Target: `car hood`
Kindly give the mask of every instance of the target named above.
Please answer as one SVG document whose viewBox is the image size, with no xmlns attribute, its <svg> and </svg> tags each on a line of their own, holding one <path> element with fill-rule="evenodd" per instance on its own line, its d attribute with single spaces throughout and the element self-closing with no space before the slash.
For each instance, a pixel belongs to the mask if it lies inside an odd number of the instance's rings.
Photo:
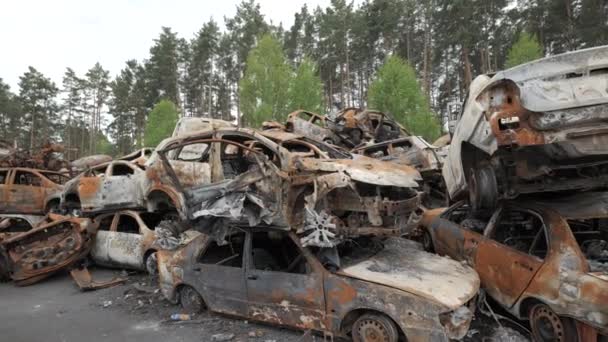
<svg viewBox="0 0 608 342">
<path fill-rule="evenodd" d="M 454 260 L 425 252 L 418 246 L 413 245 L 411 241 L 398 238 L 393 238 L 386 241 L 385 248 L 373 256 L 364 260 L 348 266 L 340 270 L 340 274 L 412 293 L 436 302 L 453 310 L 463 305 L 476 295 L 479 289 L 480 283 L 479 277 L 473 269 Z"/>
<path fill-rule="evenodd" d="M 420 173 L 412 167 L 405 165 L 400 165 L 382 161 L 363 156 L 359 156 L 355 159 L 341 159 L 337 160 L 333 159 L 322 159 L 302 158 L 295 163 L 300 170 L 309 171 L 344 172 L 352 179 L 360 182 L 383 186 L 393 186 L 414 188 L 419 186 L 418 181 L 422 180 Z"/>
</svg>

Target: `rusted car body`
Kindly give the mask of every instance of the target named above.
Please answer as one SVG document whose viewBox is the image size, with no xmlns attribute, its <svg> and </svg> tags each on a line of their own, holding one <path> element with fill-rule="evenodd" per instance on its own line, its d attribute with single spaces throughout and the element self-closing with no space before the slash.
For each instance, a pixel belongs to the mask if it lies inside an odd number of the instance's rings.
<svg viewBox="0 0 608 342">
<path fill-rule="evenodd" d="M 162 294 L 171 301 L 181 303 L 185 311 L 196 313 L 206 307 L 211 311 L 242 317 L 251 320 L 322 332 L 327 336 L 344 337 L 351 336 L 356 341 L 370 342 L 381 336 L 383 341 L 446 341 L 450 338 L 462 338 L 467 332 L 474 310 L 473 298 L 478 291 L 479 279 L 472 269 L 452 260 L 427 253 L 411 246 L 406 239 L 394 238 L 374 243 L 379 247 L 371 253 L 358 255 L 361 247 L 346 246 L 342 249 L 334 248 L 308 248 L 301 245 L 299 237 L 292 232 L 235 229 L 225 237 L 227 241 L 218 244 L 211 236 L 203 235 L 175 252 L 159 251 L 159 281 Z"/>
<path fill-rule="evenodd" d="M 99 154 L 101 155 L 96 155 L 86 156 L 73 161 L 71 163 L 72 170 L 76 172 L 82 172 L 90 168 L 95 167 L 102 164 L 111 162 L 113 158 L 108 155 Z"/>
<path fill-rule="evenodd" d="M 276 142 L 284 138 L 274 136 L 275 141 L 254 130 L 246 129 L 220 129 L 163 142 L 147 163 L 145 194 L 156 192 L 157 196 L 147 195 L 149 211 L 154 211 L 155 198 L 167 198 L 183 219 L 196 222 L 197 226 L 211 229 L 216 226 L 273 227 L 301 232 L 305 244 L 331 246 L 346 237 L 363 235 L 399 235 L 412 228 L 421 199 L 417 190 L 421 176 L 416 170 L 408 166 L 384 162 L 362 156 L 356 159 L 328 159 L 328 154 L 306 150 L 307 156 L 297 154 L 294 141 Z M 293 152 L 279 144 L 288 144 Z"/>
<path fill-rule="evenodd" d="M 101 215 L 95 218 L 95 222 L 99 226 L 91 253 L 91 257 L 95 263 L 104 266 L 144 270 L 151 274 L 156 274 L 157 264 L 156 253 L 161 247 L 157 242 L 157 235 L 154 231 L 164 218 L 158 214 L 128 210 Z M 190 239 L 198 236 L 199 232 L 189 231 L 184 234 Z"/>
<path fill-rule="evenodd" d="M 119 209 L 141 209 L 145 208 L 144 198 L 141 192 L 144 173 L 143 167 L 129 161 L 112 161 L 89 169 L 65 184 L 64 190 L 61 194 L 60 208 L 69 212 L 76 212 L 85 215 L 93 215 Z"/>
<path fill-rule="evenodd" d="M 60 195 L 63 189 L 63 185 L 69 178 L 60 173 L 42 170 L 23 168 L 0 168 L 0 213 L 11 214 L 43 215 L 59 206 Z"/>
<path fill-rule="evenodd" d="M 348 140 L 354 147 L 362 143 L 376 143 L 399 138 L 400 137 L 410 135 L 402 126 L 382 112 L 374 110 L 355 108 L 346 108 L 338 113 L 334 122 L 334 132 Z"/>
<path fill-rule="evenodd" d="M 61 270 L 68 269 L 87 256 L 91 248 L 96 228 L 95 224 L 89 219 L 59 216 L 50 214 L 50 223 L 43 224 L 29 231 L 3 241 L 0 245 L 0 274 L 8 275 L 17 285 L 22 286 L 33 284 Z"/>
<path fill-rule="evenodd" d="M 56 144 L 49 142 L 47 142 L 40 147 L 35 153 L 30 153 L 30 151 L 22 150 L 15 147 L 6 142 L 0 142 L 0 167 L 4 168 L 15 167 L 54 171 L 69 170 L 70 166 L 68 161 L 63 159 L 62 152 L 64 152 L 64 146 L 60 144 Z"/>
<path fill-rule="evenodd" d="M 289 114 L 285 126 L 285 131 L 305 136 L 312 139 L 325 142 L 331 144 L 338 145 L 342 142 L 342 138 L 335 134 L 332 129 L 334 126 L 332 121 L 325 116 L 304 110 L 299 110 Z M 276 128 L 275 124 L 272 128 Z"/>
<path fill-rule="evenodd" d="M 28 215 L 10 214 L 8 215 L 0 215 L 0 242 L 25 232 L 29 231 L 41 223 L 46 221 L 47 217 L 46 216 L 32 215 Z"/>
<path fill-rule="evenodd" d="M 420 173 L 424 181 L 424 192 L 430 197 L 441 199 L 445 199 L 445 190 L 441 173 L 444 156 L 439 149 L 425 141 L 422 137 L 416 136 L 409 136 L 375 144 L 362 146 L 355 148 L 351 152 L 358 154 L 385 161 L 411 166 L 417 169 Z"/>
<path fill-rule="evenodd" d="M 117 160 L 128 161 L 133 163 L 137 165 L 144 166 L 146 162 L 152 153 L 153 152 L 153 148 L 142 148 L 122 157 L 118 158 L 117 159 Z"/>
<path fill-rule="evenodd" d="M 214 119 L 198 117 L 184 117 L 179 119 L 176 125 L 172 134 L 172 137 L 176 137 L 198 132 L 206 131 L 221 128 L 233 128 L 237 126 L 231 122 L 226 121 L 218 119 Z"/>
<path fill-rule="evenodd" d="M 481 75 L 473 81 L 454 133 L 443 172 L 450 198 L 456 201 L 467 194 L 475 208 L 492 208 L 500 198 L 514 198 L 521 194 L 566 191 L 580 189 L 605 188 L 608 184 L 608 126 L 608 95 L 605 85 L 607 79 L 608 45 L 549 57 L 499 72 L 493 76 Z"/>
<path fill-rule="evenodd" d="M 607 337 L 598 337 L 597 334 L 608 335 L 608 242 L 608 232 L 606 204 L 608 194 L 582 193 L 565 201 L 505 202 L 495 211 L 482 214 L 473 210 L 463 201 L 447 209 L 436 209 L 425 213 L 422 219 L 420 232 L 426 248 L 458 260 L 463 260 L 474 266 L 480 277 L 482 286 L 489 295 L 519 319 L 529 319 L 535 341 L 604 341 Z"/>
</svg>

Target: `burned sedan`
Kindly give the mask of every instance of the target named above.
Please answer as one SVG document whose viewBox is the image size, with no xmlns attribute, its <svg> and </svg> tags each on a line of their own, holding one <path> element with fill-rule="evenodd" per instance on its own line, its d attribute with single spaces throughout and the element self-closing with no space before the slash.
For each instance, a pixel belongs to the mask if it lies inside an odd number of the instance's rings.
<svg viewBox="0 0 608 342">
<path fill-rule="evenodd" d="M 414 227 L 420 200 L 418 190 L 419 173 L 411 167 L 384 162 L 362 156 L 356 159 L 329 159 L 326 154 L 304 156 L 290 151 L 256 131 L 247 129 L 222 129 L 171 140 L 149 161 L 146 172 L 148 181 L 170 192 L 165 198 L 169 198 L 183 219 L 194 221 L 193 225 L 206 229 L 231 225 L 250 227 L 262 226 L 297 231 L 306 245 L 331 246 L 346 238 L 363 235 L 400 235 Z"/>
<path fill-rule="evenodd" d="M 90 219 L 66 217 L 51 214 L 48 223 L 41 224 L 33 229 L 5 240 L 0 245 L 0 276 L 9 277 L 19 286 L 29 285 L 39 281 L 59 271 L 70 268 L 87 256 L 92 246 L 96 226 Z"/>
<path fill-rule="evenodd" d="M 175 252 L 163 251 L 158 253 L 160 287 L 163 295 L 171 301 L 180 302 L 185 312 L 196 313 L 204 309 L 257 321 L 323 332 L 326 336 L 351 337 L 356 341 L 366 342 L 377 341 L 444 341 L 461 338 L 466 334 L 473 315 L 474 301 L 479 285 L 479 278 L 472 269 L 453 260 L 424 252 L 400 238 L 390 238 L 383 241 L 364 238 L 332 248 L 303 247 L 296 233 L 277 230 L 235 229 L 226 234 L 226 239 L 219 244 L 210 236 L 204 234 Z"/>
<path fill-rule="evenodd" d="M 141 209 L 146 207 L 142 193 L 143 167 L 129 161 L 114 161 L 99 165 L 88 170 L 66 183 L 61 198 L 60 208 L 66 211 L 86 215 L 93 215 L 118 209 Z"/>
<path fill-rule="evenodd" d="M 605 341 L 608 329 L 608 214 L 605 204 L 608 200 L 608 194 L 582 193 L 566 201 L 503 203 L 496 211 L 482 213 L 473 210 L 463 201 L 447 209 L 436 209 L 425 213 L 421 222 L 421 237 L 426 249 L 460 260 L 465 260 L 475 268 L 480 277 L 482 286 L 493 299 L 518 318 L 529 319 L 535 341 Z"/>
<path fill-rule="evenodd" d="M 94 219 L 99 228 L 96 234 L 94 246 L 91 251 L 91 257 L 95 263 L 104 266 L 126 268 L 146 271 L 150 274 L 156 274 L 157 266 L 156 253 L 164 245 L 158 240 L 158 236 L 155 231 L 157 227 L 162 227 L 163 216 L 153 213 L 125 210 L 114 213 L 101 215 Z M 189 231 L 183 234 L 183 244 L 199 234 L 193 231 Z"/>
<path fill-rule="evenodd" d="M 493 208 L 499 199 L 511 199 L 523 194 L 606 188 L 608 184 L 608 95 L 606 89 L 608 57 L 608 45 L 549 57 L 490 75 L 479 76 L 472 83 L 453 135 L 443 174 L 450 198 L 455 201 L 467 196 L 475 209 Z"/>
<path fill-rule="evenodd" d="M 11 214 L 43 215 L 48 212 L 58 208 L 63 185 L 69 178 L 60 173 L 42 170 L 23 168 L 0 168 L 0 213 Z"/>
</svg>

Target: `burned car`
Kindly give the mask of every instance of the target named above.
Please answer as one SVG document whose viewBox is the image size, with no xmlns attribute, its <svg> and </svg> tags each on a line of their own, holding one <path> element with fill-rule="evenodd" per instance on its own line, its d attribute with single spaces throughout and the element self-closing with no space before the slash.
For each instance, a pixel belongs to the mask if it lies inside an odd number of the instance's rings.
<svg viewBox="0 0 608 342">
<path fill-rule="evenodd" d="M 167 193 L 157 197 L 169 199 L 181 217 L 204 229 L 211 229 L 233 225 L 251 227 L 263 226 L 296 231 L 302 236 L 304 245 L 331 246 L 346 238 L 363 235 L 400 235 L 414 227 L 420 200 L 418 189 L 421 176 L 416 170 L 408 166 L 384 162 L 362 156 L 356 159 L 329 159 L 325 156 L 303 156 L 290 151 L 256 131 L 248 129 L 220 129 L 169 141 L 160 146 L 146 166 L 146 180 L 157 185 L 145 185 L 146 190 L 161 186 Z M 149 199 L 148 210 L 155 202 Z"/>
<path fill-rule="evenodd" d="M 0 168 L 0 213 L 9 214 L 18 214 L 43 215 L 58 208 L 60 201 L 60 195 L 63 189 L 63 184 L 70 179 L 63 174 L 55 172 L 42 170 L 23 168 Z"/>
<path fill-rule="evenodd" d="M 605 204 L 608 200 L 608 194 L 582 193 L 566 200 L 560 200 L 504 202 L 495 211 L 481 212 L 473 210 L 466 202 L 460 202 L 447 209 L 436 209 L 425 213 L 421 221 L 421 238 L 426 249 L 471 264 L 479 274 L 482 286 L 493 299 L 516 317 L 529 320 L 534 341 L 605 341 L 608 335 L 608 215 Z"/>
<path fill-rule="evenodd" d="M 466 334 L 473 315 L 475 297 L 479 287 L 479 278 L 472 269 L 453 260 L 424 252 L 400 238 L 390 238 L 386 240 L 363 239 L 331 248 L 303 247 L 296 233 L 277 230 L 235 229 L 226 234 L 226 240 L 219 244 L 209 235 L 202 235 L 175 252 L 160 251 L 158 255 L 160 288 L 163 295 L 171 301 L 180 303 L 187 313 L 197 313 L 204 309 L 257 321 L 301 329 L 319 331 L 330 337 L 351 337 L 356 341 L 444 341 L 461 338 Z"/>
<path fill-rule="evenodd" d="M 199 117 L 182 117 L 177 122 L 171 137 L 176 137 L 190 134 L 196 132 L 206 131 L 221 128 L 233 128 L 237 126 L 231 122 L 223 120 Z"/>
<path fill-rule="evenodd" d="M 143 167 L 129 161 L 114 161 L 102 164 L 87 170 L 65 184 L 64 190 L 61 194 L 60 208 L 68 212 L 86 215 L 93 215 L 118 209 L 145 209 L 145 203 L 142 193 Z"/>
<path fill-rule="evenodd" d="M 425 141 L 422 137 L 416 136 L 409 136 L 401 138 L 382 142 L 376 144 L 361 146 L 356 148 L 351 151 L 352 153 L 364 155 L 372 158 L 414 167 L 420 172 L 424 182 L 424 191 L 428 197 L 432 197 L 440 199 L 444 199 L 445 195 L 445 190 L 441 173 L 441 168 L 443 163 L 444 155 L 434 146 Z"/>
<path fill-rule="evenodd" d="M 49 222 L 38 226 L 30 231 L 20 234 L 5 240 L 0 244 L 0 276 L 8 277 L 13 280 L 16 285 L 23 286 L 33 284 L 59 271 L 67 269 L 75 265 L 88 255 L 93 243 L 96 226 L 91 220 L 82 218 L 66 217 L 51 214 Z"/>
<path fill-rule="evenodd" d="M 606 188 L 608 183 L 608 96 L 605 85 L 607 79 L 608 45 L 548 57 L 490 75 L 479 76 L 472 83 L 453 135 L 443 174 L 450 198 L 455 201 L 468 196 L 474 208 L 493 208 L 499 199 L 511 199 L 523 194 Z"/>
<path fill-rule="evenodd" d="M 43 222 L 47 222 L 49 216 L 27 215 L 11 214 L 13 215 L 0 215 L 0 242 L 20 234 L 31 230 Z"/>
<path fill-rule="evenodd" d="M 91 251 L 91 257 L 95 263 L 104 266 L 144 270 L 151 274 L 156 274 L 157 266 L 156 252 L 163 247 L 159 242 L 155 229 L 161 225 L 163 216 L 153 213 L 125 210 L 114 213 L 101 215 L 94 219 L 99 228 L 96 234 L 95 242 Z M 199 234 L 193 231 L 187 231 L 181 235 L 186 238 L 180 243 L 185 243 Z"/>
<path fill-rule="evenodd" d="M 333 131 L 339 135 L 353 147 L 363 143 L 376 143 L 394 139 L 401 137 L 411 135 L 401 125 L 391 118 L 385 113 L 374 110 L 355 108 L 347 108 L 337 113 L 334 123 Z"/>
<path fill-rule="evenodd" d="M 332 122 L 326 116 L 303 110 L 299 110 L 289 114 L 285 126 L 286 131 L 304 136 L 313 139 L 331 144 L 338 145 L 342 142 L 342 138 L 335 134 L 332 130 L 334 126 Z"/>
</svg>

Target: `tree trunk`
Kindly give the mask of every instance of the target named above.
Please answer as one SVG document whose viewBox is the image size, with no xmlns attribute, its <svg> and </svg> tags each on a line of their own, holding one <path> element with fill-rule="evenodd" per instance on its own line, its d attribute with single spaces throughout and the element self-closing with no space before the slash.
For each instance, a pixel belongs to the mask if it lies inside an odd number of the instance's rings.
<svg viewBox="0 0 608 342">
<path fill-rule="evenodd" d="M 464 65 L 464 83 L 465 89 L 468 89 L 470 84 L 472 81 L 472 75 L 471 64 L 469 58 L 469 51 L 468 47 L 463 46 L 461 49 L 461 53 L 462 61 Z"/>
</svg>

